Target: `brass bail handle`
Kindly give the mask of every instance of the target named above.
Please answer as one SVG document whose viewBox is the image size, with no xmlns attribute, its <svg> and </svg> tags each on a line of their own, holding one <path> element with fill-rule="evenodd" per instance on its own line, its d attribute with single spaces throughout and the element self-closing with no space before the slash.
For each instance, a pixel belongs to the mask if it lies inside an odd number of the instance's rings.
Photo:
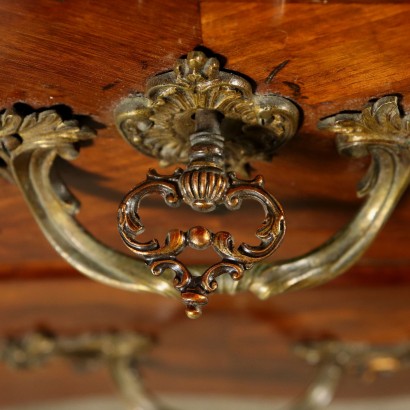
<svg viewBox="0 0 410 410">
<path fill-rule="evenodd" d="M 170 176 L 162 176 L 152 170 L 147 174 L 147 179 L 135 187 L 124 199 L 119 209 L 119 232 L 126 245 L 149 265 L 153 274 L 157 276 L 170 269 L 175 273 L 174 287 L 181 292 L 182 299 L 185 304 L 188 317 L 197 319 L 201 314 L 201 309 L 208 301 L 207 295 L 217 289 L 217 277 L 228 272 L 233 280 L 239 280 L 243 275 L 244 271 L 250 269 L 254 264 L 270 256 L 278 246 L 283 237 L 285 229 L 283 211 L 278 202 L 263 187 L 263 178 L 259 175 L 253 180 L 247 181 L 237 178 L 234 172 L 225 172 L 224 138 L 220 129 L 220 122 L 223 117 L 217 110 L 207 109 L 196 109 L 195 114 L 195 131 L 190 135 L 189 162 L 185 172 L 179 168 Z M 245 199 L 257 200 L 265 210 L 265 219 L 255 233 L 260 242 L 256 247 L 243 242 L 236 247 L 234 239 L 229 232 L 222 231 L 214 233 L 202 226 L 195 226 L 185 232 L 174 228 L 168 233 L 163 246 L 155 239 L 147 243 L 138 242 L 137 236 L 143 232 L 144 227 L 138 214 L 139 206 L 142 198 L 153 193 L 161 194 L 168 206 L 177 207 L 184 201 L 198 212 L 212 212 L 218 205 L 223 205 L 230 210 L 238 210 Z M 187 246 L 199 250 L 211 247 L 221 257 L 221 261 L 213 265 L 201 274 L 193 274 L 177 257 Z"/>
</svg>

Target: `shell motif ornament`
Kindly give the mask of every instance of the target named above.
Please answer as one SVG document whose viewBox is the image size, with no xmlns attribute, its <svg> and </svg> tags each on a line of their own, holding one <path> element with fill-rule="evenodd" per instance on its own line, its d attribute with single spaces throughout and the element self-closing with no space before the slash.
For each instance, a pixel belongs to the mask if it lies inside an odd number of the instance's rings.
<svg viewBox="0 0 410 410">
<path fill-rule="evenodd" d="M 251 84 L 240 75 L 220 70 L 218 60 L 214 57 L 207 58 L 200 50 L 188 53 L 187 58 L 177 60 L 173 70 L 153 77 L 148 80 L 146 94 L 134 94 L 121 101 L 114 112 L 117 127 L 120 133 L 129 144 L 145 155 L 157 158 L 161 167 L 177 164 L 187 164 L 190 160 L 190 136 L 194 133 L 195 127 L 194 115 L 198 109 L 216 110 L 220 114 L 221 131 L 224 137 L 225 166 L 228 171 L 233 171 L 247 175 L 250 161 L 271 161 L 278 148 L 292 138 L 296 132 L 299 124 L 299 110 L 290 100 L 274 94 L 253 94 Z"/>
<path fill-rule="evenodd" d="M 276 199 L 264 189 L 263 177 L 259 176 L 252 180 L 243 180 L 236 177 L 232 160 L 241 153 L 233 154 L 227 147 L 233 148 L 225 134 L 227 119 L 239 116 L 246 112 L 253 126 L 260 125 L 262 132 L 271 137 L 276 133 L 278 139 L 288 138 L 296 131 L 297 111 L 290 101 L 278 97 L 279 106 L 266 108 L 278 118 L 266 122 L 267 126 L 256 124 L 260 109 L 252 96 L 243 79 L 237 81 L 238 76 L 220 72 L 216 59 L 205 59 L 202 53 L 193 52 L 184 60 L 177 63 L 174 73 L 167 73 L 150 80 L 149 96 L 159 95 L 162 91 L 160 108 L 154 106 L 159 102 L 154 99 L 143 103 L 147 106 L 130 110 L 128 100 L 125 111 L 118 114 L 117 125 L 125 137 L 135 135 L 142 152 L 149 146 L 142 141 L 145 137 L 152 142 L 163 128 L 169 142 L 158 146 L 149 153 L 163 160 L 167 154 L 168 145 L 177 148 L 179 162 L 189 162 L 186 169 L 177 168 L 172 175 L 162 175 L 153 170 L 149 171 L 146 179 L 127 194 L 120 205 L 118 213 L 118 225 L 120 234 L 126 246 L 145 261 L 154 275 L 160 275 L 169 269 L 174 273 L 173 285 L 180 292 L 189 318 L 196 318 L 201 315 L 203 305 L 208 303 L 208 295 L 218 288 L 217 277 L 228 273 L 234 281 L 241 279 L 245 271 L 272 254 L 279 245 L 285 233 L 285 222 L 282 208 Z M 224 206 L 229 210 L 239 210 L 244 200 L 255 200 L 264 208 L 265 220 L 255 232 L 260 242 L 257 246 L 242 243 L 237 245 L 229 231 L 212 232 L 204 226 L 195 226 L 186 231 L 175 229 L 169 231 L 162 246 L 156 238 L 146 242 L 139 241 L 138 237 L 145 229 L 138 212 L 143 197 L 160 194 L 168 206 L 177 207 L 185 203 L 198 212 L 212 212 L 219 206 Z M 178 255 L 187 247 L 199 250 L 211 248 L 220 256 L 221 260 L 208 268 L 201 274 L 191 272 L 187 266 L 179 260 Z M 183 105 L 175 112 L 176 92 L 181 102 L 188 89 L 191 94 L 190 100 L 197 100 L 189 109 Z M 164 125 L 158 110 L 167 112 L 167 118 L 173 115 L 177 122 L 172 125 Z M 222 102 L 225 97 L 221 88 L 228 93 L 232 112 L 226 105 L 222 111 L 216 101 Z M 184 126 L 180 121 L 183 117 L 187 118 Z M 140 95 L 135 104 L 142 104 Z M 214 95 L 215 89 L 219 89 L 220 95 Z M 242 153 L 246 156 L 246 142 Z M 166 97 L 163 89 L 168 90 Z M 172 144 L 169 138 L 175 138 Z"/>
</svg>

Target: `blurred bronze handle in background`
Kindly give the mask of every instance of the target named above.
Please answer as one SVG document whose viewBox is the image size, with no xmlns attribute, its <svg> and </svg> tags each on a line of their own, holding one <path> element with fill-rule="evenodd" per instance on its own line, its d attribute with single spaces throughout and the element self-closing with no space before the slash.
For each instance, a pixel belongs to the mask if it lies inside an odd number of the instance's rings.
<svg viewBox="0 0 410 410">
<path fill-rule="evenodd" d="M 153 347 L 153 341 L 148 337 L 138 333 L 131 332 L 83 334 L 75 336 L 55 336 L 49 333 L 35 332 L 18 337 L 0 340 L 0 361 L 15 369 L 34 369 L 43 366 L 50 360 L 56 357 L 65 359 L 80 369 L 96 369 L 95 365 L 106 366 L 124 402 L 125 408 L 131 410 L 165 410 L 171 408 L 149 393 L 144 386 L 144 381 L 139 368 L 139 364 L 148 350 Z M 303 395 L 288 406 L 289 410 L 321 410 L 327 408 L 333 400 L 342 379 L 346 377 L 354 377 L 364 381 L 371 381 L 380 375 L 393 374 L 410 367 L 410 343 L 404 343 L 387 346 L 374 346 L 363 343 L 349 343 L 329 340 L 325 341 L 300 342 L 294 346 L 294 353 L 316 368 L 316 374 Z"/>
</svg>

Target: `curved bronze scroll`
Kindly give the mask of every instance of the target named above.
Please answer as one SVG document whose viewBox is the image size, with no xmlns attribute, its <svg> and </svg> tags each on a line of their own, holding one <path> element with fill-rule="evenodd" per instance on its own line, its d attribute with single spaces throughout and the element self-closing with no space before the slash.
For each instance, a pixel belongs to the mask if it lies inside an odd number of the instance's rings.
<svg viewBox="0 0 410 410">
<path fill-rule="evenodd" d="M 195 126 L 193 118 L 198 109 L 217 111 L 223 118 L 221 126 L 225 141 L 224 160 L 227 170 L 247 174 L 249 162 L 257 160 L 271 161 L 279 146 L 283 145 L 295 135 L 299 124 L 299 113 L 297 107 L 288 99 L 272 94 L 253 94 L 251 84 L 243 77 L 220 69 L 218 60 L 213 57 L 209 58 L 199 51 L 188 52 L 187 58 L 177 60 L 173 70 L 155 76 L 148 80 L 145 94 L 137 94 L 123 100 L 114 111 L 117 128 L 126 141 L 145 155 L 157 158 L 161 167 L 189 162 L 190 143 L 189 136 L 193 134 Z"/>
<path fill-rule="evenodd" d="M 319 123 L 319 128 L 337 133 L 337 145 L 340 152 L 356 158 L 368 155 L 373 159 L 366 176 L 359 186 L 358 196 L 368 196 L 367 200 L 353 220 L 319 248 L 297 258 L 259 267 L 253 278 L 252 284 L 248 282 L 248 289 L 262 298 L 292 290 L 315 286 L 328 281 L 343 273 L 355 263 L 367 249 L 390 215 L 410 181 L 410 115 L 402 117 L 399 110 L 397 96 L 384 97 L 369 105 L 360 113 L 350 114 L 341 114 L 325 119 Z M 229 282 L 223 291 L 233 291 L 226 289 L 232 286 Z"/>
<path fill-rule="evenodd" d="M 234 280 L 241 279 L 245 270 L 249 270 L 255 263 L 264 259 L 273 253 L 281 241 L 285 232 L 284 214 L 281 207 L 274 197 L 263 188 L 263 178 L 259 176 L 252 181 L 245 181 L 237 178 L 234 173 L 226 173 L 224 165 L 224 139 L 219 130 L 218 115 L 215 111 L 197 110 L 196 116 L 197 132 L 191 135 L 190 163 L 185 171 L 178 169 L 171 176 L 161 176 L 151 169 L 145 181 L 139 184 L 123 199 L 118 212 L 118 225 L 120 234 L 127 247 L 144 260 L 151 268 L 152 273 L 157 276 L 168 270 L 174 271 L 174 287 L 181 292 L 182 301 L 187 305 L 186 311 L 189 318 L 197 318 L 201 313 L 201 306 L 207 303 L 207 295 L 217 289 L 218 285 L 216 279 L 226 273 Z M 138 213 L 141 201 L 144 197 L 153 194 L 160 194 L 168 206 L 179 207 L 183 201 L 196 210 L 209 213 L 221 204 L 230 210 L 238 210 L 244 200 L 255 200 L 261 204 L 265 212 L 265 219 L 254 235 L 261 241 L 258 247 L 243 243 L 236 247 L 232 234 L 223 231 L 212 233 L 204 226 L 195 226 L 186 232 L 176 229 L 169 231 L 162 247 L 156 239 L 146 242 L 140 242 L 137 237 L 144 231 L 144 226 Z M 200 250 L 210 247 L 221 257 L 221 261 L 208 268 L 200 275 L 193 275 L 188 268 L 177 257 L 187 246 Z"/>
<path fill-rule="evenodd" d="M 409 134 L 409 116 L 401 116 L 396 97 L 384 97 L 364 109 L 363 113 L 338 115 L 322 121 L 320 127 L 337 133 L 337 143 L 340 151 L 354 157 L 368 155 L 372 156 L 372 163 L 362 188 L 358 193 L 368 197 L 360 211 L 348 225 L 318 249 L 294 259 L 255 267 L 239 283 L 223 275 L 216 279 L 219 293 L 233 293 L 249 290 L 263 298 L 292 289 L 298 289 L 323 283 L 344 272 L 363 254 L 388 218 L 409 183 L 410 173 Z M 146 291 L 172 297 L 178 296 L 178 292 L 163 278 L 150 276 L 144 263 L 109 248 L 95 239 L 76 221 L 75 216 L 79 206 L 62 181 L 54 175 L 53 164 L 57 155 L 72 160 L 78 153 L 74 145 L 79 141 L 93 138 L 93 133 L 72 121 L 63 121 L 56 112 L 50 110 L 25 116 L 8 110 L 0 117 L 0 157 L 4 166 L 0 168 L 1 175 L 15 182 L 22 192 L 30 208 L 46 237 L 61 256 L 81 272 L 94 279 L 116 287 L 136 291 Z M 190 266 L 192 276 L 200 276 L 205 268 L 201 266 Z"/>
</svg>

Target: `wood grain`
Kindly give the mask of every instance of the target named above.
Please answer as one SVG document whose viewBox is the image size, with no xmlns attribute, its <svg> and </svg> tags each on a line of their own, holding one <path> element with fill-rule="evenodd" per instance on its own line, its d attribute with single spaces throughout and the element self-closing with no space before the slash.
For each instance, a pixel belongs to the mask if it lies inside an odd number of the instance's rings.
<svg viewBox="0 0 410 410">
<path fill-rule="evenodd" d="M 345 110 L 357 110 L 371 98 L 393 93 L 408 95 L 410 90 L 410 80 L 407 74 L 410 67 L 410 61 L 402 57 L 410 51 L 410 45 L 404 40 L 410 33 L 410 28 L 407 23 L 410 12 L 410 3 L 391 3 L 388 7 L 382 2 L 373 2 L 369 4 L 339 2 L 328 4 L 320 4 L 273 2 L 270 7 L 265 1 L 238 2 L 205 0 L 201 4 L 202 33 L 205 45 L 217 53 L 226 56 L 229 68 L 243 72 L 255 80 L 259 92 L 276 92 L 294 99 L 302 106 L 305 115 L 302 133 L 316 134 L 316 122 L 321 118 Z M 267 85 L 265 81 L 273 68 L 287 59 L 289 63 Z M 410 108 L 410 103 L 405 97 L 404 106 Z"/>
</svg>

